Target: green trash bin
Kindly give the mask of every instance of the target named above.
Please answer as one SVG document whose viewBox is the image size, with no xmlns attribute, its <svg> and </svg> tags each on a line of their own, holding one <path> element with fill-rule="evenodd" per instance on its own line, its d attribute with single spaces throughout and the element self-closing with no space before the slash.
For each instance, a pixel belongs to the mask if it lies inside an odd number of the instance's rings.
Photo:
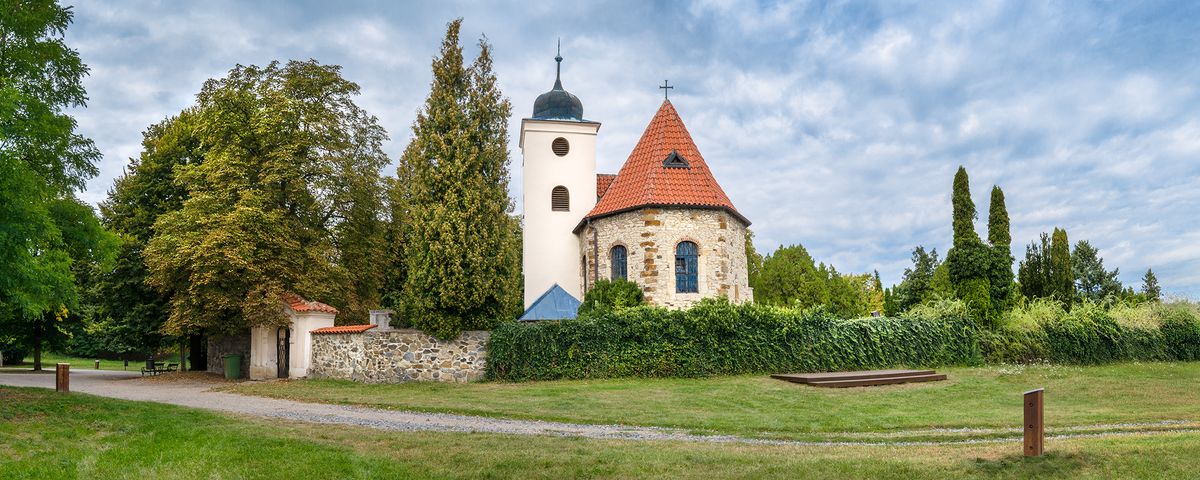
<svg viewBox="0 0 1200 480">
<path fill-rule="evenodd" d="M 242 356 L 235 354 L 229 354 L 223 356 L 225 379 L 235 379 L 240 378 L 240 371 Z"/>
</svg>

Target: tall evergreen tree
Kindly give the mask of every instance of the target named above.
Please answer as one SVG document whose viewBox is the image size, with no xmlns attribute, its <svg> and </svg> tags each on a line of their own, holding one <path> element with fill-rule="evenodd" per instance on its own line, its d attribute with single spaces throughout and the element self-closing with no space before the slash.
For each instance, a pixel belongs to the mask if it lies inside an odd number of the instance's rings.
<svg viewBox="0 0 1200 480">
<path fill-rule="evenodd" d="M 1050 255 L 1050 276 L 1049 274 L 1051 296 L 1068 305 L 1072 302 L 1074 295 L 1074 273 L 1072 265 L 1069 240 L 1065 229 L 1055 228 L 1051 236 Z"/>
<path fill-rule="evenodd" d="M 953 181 L 952 196 L 953 218 L 953 247 L 958 248 L 979 243 L 979 238 L 975 231 L 974 222 L 977 217 L 976 209 L 970 194 L 969 180 L 967 172 L 964 167 L 960 166 L 956 173 Z"/>
<path fill-rule="evenodd" d="M 1014 260 L 1011 251 L 1011 238 L 1009 218 L 1002 189 L 998 186 L 993 186 L 990 199 L 988 225 L 988 237 L 992 252 L 992 263 L 989 270 L 988 278 L 991 291 L 991 304 L 997 312 L 1006 310 L 1012 290 L 1014 278 L 1012 267 Z"/>
<path fill-rule="evenodd" d="M 404 242 L 404 275 L 400 306 L 414 325 L 441 338 L 452 337 L 467 329 L 486 329 L 519 312 L 519 258 L 514 262 L 510 252 L 517 240 L 508 214 L 512 207 L 507 192 L 508 180 L 507 124 L 511 106 L 498 89 L 492 66 L 491 46 L 484 39 L 479 42 L 480 53 L 471 67 L 465 67 L 459 39 L 460 19 L 450 22 L 439 56 L 432 62 L 433 80 L 429 97 L 413 125 L 413 139 L 404 152 L 398 174 L 410 176 L 398 195 Z"/>
<path fill-rule="evenodd" d="M 1141 288 L 1141 292 L 1147 300 L 1157 302 L 1161 300 L 1161 288 L 1155 275 L 1151 269 L 1148 269 L 1143 277 L 1143 284 Z"/>
<path fill-rule="evenodd" d="M 1118 279 L 1119 269 L 1108 271 L 1104 268 L 1103 261 L 1097 249 L 1086 240 L 1077 242 L 1072 253 L 1072 267 L 1076 293 L 1079 298 L 1095 301 L 1099 301 L 1107 297 L 1115 297 L 1120 295 L 1123 287 Z"/>
<path fill-rule="evenodd" d="M 966 169 L 960 166 L 954 178 L 952 195 L 953 213 L 953 246 L 947 253 L 946 261 L 951 282 L 958 297 L 967 303 L 975 317 L 985 322 L 995 317 L 992 300 L 992 292 L 989 277 L 995 263 L 993 251 L 984 244 L 974 229 L 974 222 L 977 217 L 975 206 L 970 195 L 969 181 Z"/>
<path fill-rule="evenodd" d="M 1028 298 L 1043 298 L 1051 296 L 1050 263 L 1050 235 L 1044 232 L 1040 234 L 1039 241 L 1032 242 L 1027 246 L 1025 258 L 1020 264 L 1018 270 L 1018 280 L 1023 295 Z"/>
</svg>

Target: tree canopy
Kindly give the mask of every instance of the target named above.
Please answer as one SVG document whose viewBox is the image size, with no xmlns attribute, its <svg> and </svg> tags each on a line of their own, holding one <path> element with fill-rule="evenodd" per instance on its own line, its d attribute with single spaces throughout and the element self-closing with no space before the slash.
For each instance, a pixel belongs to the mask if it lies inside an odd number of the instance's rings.
<svg viewBox="0 0 1200 480">
<path fill-rule="evenodd" d="M 229 333 L 253 325 L 270 325 L 285 322 L 279 302 L 284 293 L 295 293 L 339 306 L 363 307 L 379 300 L 355 298 L 361 292 L 377 291 L 373 276 L 346 268 L 382 256 L 380 242 L 362 238 L 379 228 L 367 225 L 381 216 L 382 184 L 379 172 L 388 161 L 380 146 L 387 135 L 374 118 L 352 102 L 359 85 L 341 78 L 340 68 L 311 61 L 292 61 L 285 64 L 273 62 L 265 67 L 237 66 L 224 78 L 205 82 L 190 120 L 193 135 L 204 148 L 202 162 L 179 162 L 173 166 L 174 179 L 187 193 L 179 208 L 157 216 L 144 254 L 149 271 L 148 282 L 171 300 L 165 332 L 188 333 L 203 329 Z"/>
</svg>

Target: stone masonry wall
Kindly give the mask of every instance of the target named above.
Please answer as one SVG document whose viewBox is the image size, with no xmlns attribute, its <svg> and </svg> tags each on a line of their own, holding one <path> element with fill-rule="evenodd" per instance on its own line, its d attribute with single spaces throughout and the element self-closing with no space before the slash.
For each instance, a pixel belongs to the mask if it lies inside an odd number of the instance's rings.
<svg viewBox="0 0 1200 480">
<path fill-rule="evenodd" d="M 391 330 L 370 330 L 360 333 L 317 334 L 312 336 L 312 358 L 309 374 L 311 378 L 328 378 L 352 380 L 367 383 L 395 383 L 409 381 L 469 382 L 483 378 L 486 365 L 486 348 L 490 333 L 486 331 L 468 331 L 451 341 L 442 341 L 418 330 L 408 329 Z"/>
<path fill-rule="evenodd" d="M 596 278 L 611 279 L 611 248 L 620 244 L 627 248 L 627 278 L 640 284 L 648 303 L 675 308 L 686 308 L 702 298 L 724 296 L 736 304 L 752 300 L 753 295 L 749 286 L 745 247 L 746 224 L 724 210 L 677 208 L 644 208 L 595 220 L 579 233 L 581 250 L 587 258 L 586 285 L 591 286 Z M 675 247 L 681 241 L 693 241 L 700 250 L 698 261 L 698 293 L 677 293 L 675 286 Z"/>
<path fill-rule="evenodd" d="M 251 345 L 249 330 L 244 333 L 233 335 L 212 335 L 208 336 L 207 355 L 207 371 L 213 373 L 224 373 L 223 356 L 229 354 L 242 355 L 240 377 L 247 378 L 249 369 Z"/>
</svg>

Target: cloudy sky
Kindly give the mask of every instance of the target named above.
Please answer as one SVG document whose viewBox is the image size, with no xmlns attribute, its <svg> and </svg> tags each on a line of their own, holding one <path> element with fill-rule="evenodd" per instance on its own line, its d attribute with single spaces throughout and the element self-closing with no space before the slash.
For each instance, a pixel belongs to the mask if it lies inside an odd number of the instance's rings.
<svg viewBox="0 0 1200 480">
<path fill-rule="evenodd" d="M 1122 281 L 1138 286 L 1144 270 L 1153 267 L 1168 294 L 1200 297 L 1200 4 L 1143 2 L 978 3 L 956 2 L 746 3 L 718 0 L 698 3 L 633 1 L 624 3 L 519 1 L 514 3 L 394 2 L 344 4 L 340 2 L 80 2 L 67 38 L 91 68 L 88 108 L 75 111 L 82 132 L 96 140 L 105 157 L 83 198 L 98 203 L 138 149 L 143 129 L 191 104 L 204 79 L 223 76 L 234 65 L 307 58 L 344 66 L 344 76 L 362 86 L 359 104 L 378 117 L 392 137 L 385 150 L 396 158 L 409 140 L 411 124 L 428 91 L 431 63 L 449 19 L 464 17 L 464 41 L 470 45 L 484 34 L 494 46 L 499 80 L 516 111 L 510 127 L 514 200 L 520 200 L 519 119 L 531 114 L 533 98 L 553 85 L 555 40 L 562 37 L 563 85 L 582 99 L 586 117 L 602 122 L 597 161 L 601 172 L 617 172 L 661 101 L 661 81 L 672 80 L 672 100 L 726 192 L 753 224 L 759 251 L 800 242 L 818 259 L 850 273 L 879 270 L 887 284 L 898 281 L 915 244 L 945 250 L 951 240 L 949 186 L 959 164 L 968 167 L 983 232 L 990 186 L 1003 187 L 1012 219 L 1015 257 L 1041 232 L 1064 226 L 1073 240 L 1087 239 L 1100 249 L 1108 268 L 1120 267 Z"/>
</svg>

